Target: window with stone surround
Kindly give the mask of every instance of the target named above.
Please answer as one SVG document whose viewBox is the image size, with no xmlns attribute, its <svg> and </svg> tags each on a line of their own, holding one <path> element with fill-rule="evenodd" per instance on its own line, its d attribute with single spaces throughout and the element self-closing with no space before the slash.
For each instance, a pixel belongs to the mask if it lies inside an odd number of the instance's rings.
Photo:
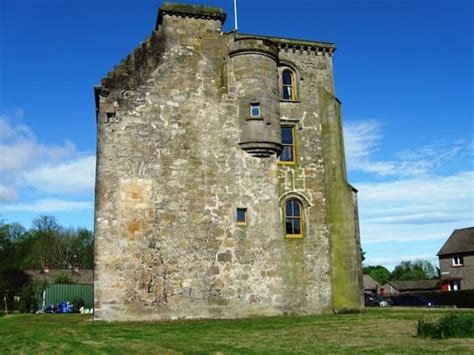
<svg viewBox="0 0 474 355">
<path fill-rule="evenodd" d="M 281 96 L 283 100 L 291 101 L 295 101 L 297 99 L 296 82 L 296 76 L 294 71 L 288 68 L 286 68 L 282 70 L 281 75 L 281 83 L 282 89 Z"/>
<path fill-rule="evenodd" d="M 247 209 L 245 208 L 237 208 L 236 215 L 236 219 L 238 224 L 240 224 L 245 225 L 247 222 Z"/>
<path fill-rule="evenodd" d="M 279 163 L 284 164 L 294 164 L 296 160 L 295 157 L 295 151 L 294 128 L 293 126 L 281 126 L 281 136 L 282 144 L 283 148 L 279 156 Z"/>
<path fill-rule="evenodd" d="M 260 103 L 258 102 L 252 102 L 250 106 L 250 117 L 253 118 L 260 118 L 261 116 L 261 112 Z"/>
<path fill-rule="evenodd" d="M 303 238 L 303 224 L 302 211 L 303 213 L 302 204 L 297 199 L 293 198 L 287 201 L 285 205 L 285 234 L 287 238 Z"/>
</svg>

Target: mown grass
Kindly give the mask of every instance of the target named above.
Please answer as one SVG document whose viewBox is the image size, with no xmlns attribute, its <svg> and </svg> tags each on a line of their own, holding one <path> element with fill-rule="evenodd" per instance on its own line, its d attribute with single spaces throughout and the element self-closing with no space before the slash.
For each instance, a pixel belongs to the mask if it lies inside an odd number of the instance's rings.
<svg viewBox="0 0 474 355">
<path fill-rule="evenodd" d="M 363 314 L 347 314 L 298 317 L 294 316 L 231 320 L 205 320 L 139 323 L 135 322 L 119 323 L 94 322 L 88 316 L 74 315 L 6 315 L 0 319 L 0 353 L 69 353 L 73 354 L 130 353 L 174 353 L 178 352 L 193 353 L 257 353 L 261 354 L 280 353 L 370 353 L 375 354 L 398 353 L 474 353 L 474 338 L 452 339 L 428 339 L 416 337 L 418 319 L 436 320 L 453 312 L 452 310 L 430 309 L 371 309 Z M 473 313 L 474 311 L 454 311 Z"/>
</svg>

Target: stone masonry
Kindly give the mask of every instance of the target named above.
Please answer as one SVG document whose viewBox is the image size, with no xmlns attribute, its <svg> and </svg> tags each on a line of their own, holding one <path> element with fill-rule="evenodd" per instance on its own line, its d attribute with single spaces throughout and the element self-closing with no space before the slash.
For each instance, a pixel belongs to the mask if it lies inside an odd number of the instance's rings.
<svg viewBox="0 0 474 355">
<path fill-rule="evenodd" d="M 226 16 L 220 8 L 165 3 L 160 7 L 156 27 L 150 36 L 95 87 L 98 134 L 95 223 L 95 318 L 107 320 L 145 320 L 191 318 L 225 318 L 287 314 L 311 314 L 361 309 L 361 272 L 356 193 L 346 179 L 339 101 L 334 96 L 332 61 L 335 45 L 328 43 L 241 34 L 236 32 L 222 33 L 222 25 Z M 285 206 L 292 198 L 301 205 L 301 232 L 297 239 L 287 235 Z M 295 161 L 288 163 L 278 161 L 283 148 L 281 127 L 292 127 Z M 282 72 L 287 67 L 293 74 L 293 90 L 297 93 L 290 99 L 282 99 Z M 236 220 L 237 208 L 246 210 L 245 223 Z M 249 107 L 255 103 L 261 111 L 259 117 L 252 117 Z"/>
</svg>

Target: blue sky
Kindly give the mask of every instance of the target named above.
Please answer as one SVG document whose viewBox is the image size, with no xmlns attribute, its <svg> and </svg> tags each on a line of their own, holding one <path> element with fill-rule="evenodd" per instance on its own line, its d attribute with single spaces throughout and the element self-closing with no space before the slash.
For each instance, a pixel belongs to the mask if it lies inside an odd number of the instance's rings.
<svg viewBox="0 0 474 355">
<path fill-rule="evenodd" d="M 334 57 L 336 94 L 342 100 L 349 180 L 358 188 L 362 243 L 367 255 L 367 263 L 392 267 L 401 260 L 421 258 L 436 261 L 435 255 L 453 229 L 474 225 L 473 62 L 473 6 L 471 0 L 366 0 L 264 1 L 238 0 L 240 32 L 334 42 L 338 48 Z M 93 87 L 153 30 L 160 1 L 64 0 L 0 0 L 0 217 L 9 222 L 17 221 L 28 227 L 39 214 L 55 215 L 63 225 L 93 227 L 93 192 L 96 132 Z M 232 0 L 201 1 L 188 2 L 220 6 L 228 12 L 225 31 L 233 29 Z"/>
</svg>

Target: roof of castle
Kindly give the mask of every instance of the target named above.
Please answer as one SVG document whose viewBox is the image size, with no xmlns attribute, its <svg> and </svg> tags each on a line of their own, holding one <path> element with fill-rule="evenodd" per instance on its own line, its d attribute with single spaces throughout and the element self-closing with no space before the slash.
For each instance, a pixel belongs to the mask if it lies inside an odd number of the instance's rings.
<svg viewBox="0 0 474 355">
<path fill-rule="evenodd" d="M 216 20 L 225 21 L 226 15 L 222 8 L 197 5 L 165 2 L 161 5 L 159 10 L 156 29 L 125 58 L 118 64 L 101 80 L 101 84 L 95 87 L 96 105 L 98 101 L 98 95 L 108 95 L 109 89 L 128 87 L 133 87 L 144 79 L 160 60 L 160 53 L 163 49 L 163 42 L 160 37 L 158 27 L 162 22 L 164 15 Z M 267 40 L 275 43 L 281 51 L 292 51 L 300 53 L 305 53 L 324 56 L 332 56 L 336 48 L 333 43 L 280 37 L 249 34 L 241 34 L 234 30 L 227 34 L 235 35 L 234 39 L 253 38 Z"/>
<path fill-rule="evenodd" d="M 442 247 L 437 254 L 439 256 L 468 253 L 474 253 L 474 227 L 468 227 L 470 228 L 458 229 L 454 230 L 451 235 Z"/>
<path fill-rule="evenodd" d="M 336 50 L 335 44 L 328 42 L 316 41 L 301 39 L 286 38 L 282 37 L 263 35 L 248 34 L 236 33 L 236 38 L 257 38 L 269 40 L 277 43 L 280 49 L 290 48 L 294 48 L 304 50 L 313 50 L 318 49 L 323 52 L 332 53 Z"/>
<path fill-rule="evenodd" d="M 189 17 L 219 20 L 223 23 L 226 19 L 226 15 L 222 8 L 190 4 L 180 3 L 176 3 L 164 2 L 159 9 L 157 21 L 157 26 L 162 23 L 163 15 L 168 14 Z"/>
<path fill-rule="evenodd" d="M 223 23 L 226 19 L 226 15 L 223 9 L 218 7 L 212 7 L 199 5 L 180 3 L 176 3 L 164 2 L 159 9 L 157 23 L 157 27 L 162 23 L 163 17 L 166 14 L 185 17 L 219 20 Z M 249 34 L 242 34 L 235 31 L 236 35 L 236 38 L 247 38 L 249 37 L 270 40 L 277 43 L 280 48 L 296 47 L 299 49 L 306 49 L 317 48 L 324 49 L 321 51 L 332 53 L 336 48 L 333 43 L 300 39 L 286 38 L 273 36 Z"/>
</svg>

